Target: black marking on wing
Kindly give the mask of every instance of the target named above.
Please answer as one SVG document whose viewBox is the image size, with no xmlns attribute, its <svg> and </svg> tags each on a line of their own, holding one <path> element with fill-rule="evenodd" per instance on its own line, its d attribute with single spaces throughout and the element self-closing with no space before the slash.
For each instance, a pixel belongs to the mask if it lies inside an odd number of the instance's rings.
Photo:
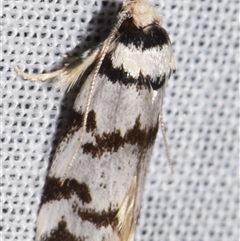
<svg viewBox="0 0 240 241">
<path fill-rule="evenodd" d="M 158 77 L 153 80 L 151 78 L 148 74 L 145 78 L 146 78 L 146 80 L 151 86 L 153 90 L 157 90 L 161 88 L 162 88 L 165 83 L 168 78 L 169 80 L 170 74 L 169 77 L 166 78 L 166 75 L 161 75 L 163 76 Z"/>
<path fill-rule="evenodd" d="M 84 116 L 81 112 L 77 112 L 73 109 L 72 109 L 70 114 L 68 118 L 68 122 L 66 130 L 64 135 L 63 136 L 63 140 L 67 142 L 72 135 L 82 127 L 83 123 L 83 116 Z"/>
<path fill-rule="evenodd" d="M 107 80 L 113 83 L 113 84 L 118 83 L 128 86 L 136 85 L 137 89 L 145 89 L 152 90 L 150 89 L 156 90 L 160 89 L 164 85 L 166 80 L 169 78 L 171 73 L 166 78 L 166 75 L 160 76 L 156 78 L 152 78 L 149 74 L 145 76 L 140 72 L 138 79 L 134 78 L 121 67 L 119 68 L 114 68 L 112 65 L 111 54 L 107 54 L 104 59 L 99 72 L 100 76 L 106 75 L 105 76 L 109 79 Z"/>
<path fill-rule="evenodd" d="M 158 50 L 160 55 L 161 50 L 163 46 L 170 46 L 171 44 L 169 37 L 165 29 L 160 26 L 156 24 L 152 24 L 143 28 L 138 28 L 133 24 L 131 19 L 126 19 L 123 23 L 119 30 L 120 34 L 115 41 L 115 45 L 122 43 L 130 52 L 133 45 L 138 49 L 142 51 L 158 47 L 160 47 L 152 51 Z M 144 73 L 140 72 L 138 78 L 133 78 L 130 73 L 125 70 L 121 67 L 114 68 L 112 64 L 112 56 L 114 49 L 109 53 L 105 57 L 102 63 L 101 67 L 99 71 L 100 76 L 105 76 L 113 83 L 117 82 L 126 86 L 136 85 L 137 89 L 143 89 L 141 88 L 157 90 L 163 86 L 165 82 L 170 76 L 162 75 L 164 76 L 153 77 L 149 75 L 144 75 Z"/>
<path fill-rule="evenodd" d="M 83 119 L 84 115 L 80 112 L 76 112 L 73 108 L 69 116 L 68 117 L 68 121 L 66 130 L 63 135 L 61 140 L 67 143 L 70 138 L 83 126 Z M 86 130 L 89 134 L 89 132 L 93 132 L 96 128 L 96 114 L 94 110 L 90 110 L 88 114 L 86 126 Z M 60 149 L 56 150 L 59 151 L 60 151 Z"/>
<path fill-rule="evenodd" d="M 139 76 L 137 79 L 130 76 L 128 72 L 125 71 L 122 67 L 120 68 L 114 68 L 112 65 L 111 54 L 107 54 L 104 59 L 103 62 L 99 71 L 99 75 L 102 76 L 106 76 L 110 82 L 114 83 L 112 84 L 118 83 L 128 86 L 136 85 L 137 89 L 146 89 L 146 88 L 150 90 L 151 88 L 151 82 L 155 82 L 154 81 L 149 75 L 147 78 L 143 76 L 144 75 L 140 72 Z"/>
<path fill-rule="evenodd" d="M 158 130 L 158 122 L 155 126 L 148 129 L 146 128 L 141 129 L 140 116 L 138 116 L 133 127 L 127 130 L 123 137 L 119 128 L 113 132 L 109 133 L 104 132 L 101 136 L 100 134 L 95 135 L 95 142 L 93 143 L 88 142 L 82 145 L 83 153 L 87 154 L 91 153 L 93 158 L 97 157 L 99 158 L 106 152 L 117 152 L 120 147 L 124 147 L 125 144 L 138 145 L 140 151 L 145 152 L 148 148 L 154 144 L 155 140 Z"/>
<path fill-rule="evenodd" d="M 96 128 L 96 114 L 94 110 L 90 110 L 92 111 L 89 111 L 87 119 L 86 128 L 86 130 L 89 134 L 89 132 L 93 132 Z"/>
<path fill-rule="evenodd" d="M 75 194 L 83 204 L 85 203 L 89 203 L 93 200 L 92 199 L 88 185 L 85 183 L 80 183 L 75 179 L 66 179 L 62 186 L 61 184 L 61 180 L 58 178 L 53 178 L 53 177 L 48 179 L 46 184 L 42 201 L 42 204 L 56 200 L 60 201 L 62 199 L 69 199 Z"/>
<path fill-rule="evenodd" d="M 56 228 L 52 230 L 51 231 L 50 235 L 44 235 L 41 237 L 41 241 L 84 241 L 87 239 L 83 238 L 77 237 L 71 233 L 69 231 L 67 228 L 67 224 L 65 220 L 63 219 L 60 221 L 59 222 L 57 228 Z M 47 223 L 47 220 L 46 221 Z"/>
<path fill-rule="evenodd" d="M 97 212 L 93 210 L 89 209 L 90 210 L 83 210 L 80 208 L 79 208 L 77 213 L 80 218 L 84 221 L 87 221 L 92 223 L 98 228 L 103 227 L 101 226 L 106 227 L 110 224 L 113 228 L 117 226 L 118 225 L 118 221 L 117 214 L 119 210 L 117 209 L 113 209 L 110 207 L 107 211 L 103 210 L 102 212 Z"/>
<path fill-rule="evenodd" d="M 119 28 L 121 33 L 117 40 L 119 42 L 125 45 L 126 46 L 133 45 L 137 48 L 142 50 L 143 51 L 147 49 L 151 49 L 151 48 L 159 46 L 161 47 L 166 44 L 166 45 L 170 43 L 170 40 L 168 35 L 165 29 L 160 26 L 156 24 L 152 24 L 142 29 L 138 28 L 133 24 L 129 24 L 128 23 L 127 27 L 123 28 Z M 123 22 L 122 27 L 125 23 Z M 129 22 L 129 20 L 125 20 L 127 21 Z"/>
</svg>

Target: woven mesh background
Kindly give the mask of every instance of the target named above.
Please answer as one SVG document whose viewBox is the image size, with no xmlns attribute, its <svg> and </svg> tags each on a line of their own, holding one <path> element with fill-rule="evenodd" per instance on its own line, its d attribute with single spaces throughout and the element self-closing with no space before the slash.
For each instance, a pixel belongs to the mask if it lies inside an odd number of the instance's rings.
<svg viewBox="0 0 240 241">
<path fill-rule="evenodd" d="M 165 97 L 164 108 L 167 134 L 175 167 L 175 175 L 171 174 L 168 166 L 161 133 L 159 133 L 150 167 L 143 200 L 143 205 L 136 236 L 136 241 L 238 241 L 237 215 L 238 205 L 237 171 L 238 167 L 238 65 L 238 14 L 239 1 L 219 0 L 211 0 L 207 1 L 151 0 L 164 17 L 164 25 L 171 37 L 178 70 L 170 79 Z M 75 93 L 63 94 L 50 84 L 26 82 L 17 76 L 13 69 L 16 65 L 25 71 L 36 72 L 48 71 L 58 68 L 63 62 L 61 54 L 70 53 L 75 54 L 97 44 L 105 38 L 115 19 L 119 1 L 104 1 L 84 0 L 80 1 L 56 0 L 34 0 L 10 1 L 4 0 L 1 15 L 2 34 L 1 39 L 1 108 L 1 157 L 2 167 L 1 172 L 2 240 L 33 240 L 34 236 L 35 222 L 49 162 L 56 147 L 56 141 L 64 128 L 68 112 L 67 107 L 71 103 Z"/>
</svg>

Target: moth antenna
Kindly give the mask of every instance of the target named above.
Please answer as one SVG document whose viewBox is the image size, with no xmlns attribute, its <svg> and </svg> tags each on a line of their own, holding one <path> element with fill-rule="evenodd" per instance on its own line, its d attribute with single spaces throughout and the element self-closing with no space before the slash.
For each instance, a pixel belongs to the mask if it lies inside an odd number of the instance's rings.
<svg viewBox="0 0 240 241">
<path fill-rule="evenodd" d="M 168 164 L 171 170 L 172 174 L 174 173 L 173 165 L 171 159 L 170 149 L 167 141 L 166 132 L 164 122 L 162 111 L 159 116 L 159 121 L 161 125 L 161 127 L 164 143 L 166 151 L 168 162 Z"/>
<path fill-rule="evenodd" d="M 104 43 L 99 53 L 100 57 L 95 68 L 93 77 L 92 79 L 90 88 L 87 100 L 86 110 L 84 114 L 82 131 L 80 137 L 79 143 L 73 156 L 61 181 L 62 186 L 67 177 L 75 160 L 77 156 L 77 154 L 81 146 L 86 128 L 87 119 L 92 96 L 94 87 L 98 73 L 109 48 L 110 44 L 115 36 L 121 25 L 125 19 L 131 17 L 131 12 L 127 11 L 125 12 L 120 12 L 118 15 L 118 21 L 110 33 L 109 37 L 107 39 Z"/>
</svg>

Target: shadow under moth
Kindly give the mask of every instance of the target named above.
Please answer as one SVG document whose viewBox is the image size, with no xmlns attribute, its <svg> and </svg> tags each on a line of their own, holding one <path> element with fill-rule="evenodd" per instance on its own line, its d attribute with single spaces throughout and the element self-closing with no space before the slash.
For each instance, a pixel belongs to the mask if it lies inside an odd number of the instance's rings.
<svg viewBox="0 0 240 241">
<path fill-rule="evenodd" d="M 139 213 L 146 175 L 159 126 L 164 130 L 161 112 L 164 94 L 168 79 L 175 68 L 170 39 L 166 31 L 160 26 L 162 18 L 153 6 L 143 0 L 124 0 L 118 14 L 117 21 L 107 39 L 98 46 L 85 52 L 82 57 L 59 70 L 44 74 L 28 74 L 15 67 L 16 72 L 23 78 L 33 81 L 40 80 L 44 81 L 55 79 L 58 86 L 66 91 L 80 82 L 81 86 L 73 106 L 74 115 L 70 117 L 67 133 L 61 140 L 54 156 L 47 180 L 37 221 L 36 241 L 133 241 L 137 221 Z M 82 76 L 88 71 L 90 72 L 86 78 Z"/>
</svg>

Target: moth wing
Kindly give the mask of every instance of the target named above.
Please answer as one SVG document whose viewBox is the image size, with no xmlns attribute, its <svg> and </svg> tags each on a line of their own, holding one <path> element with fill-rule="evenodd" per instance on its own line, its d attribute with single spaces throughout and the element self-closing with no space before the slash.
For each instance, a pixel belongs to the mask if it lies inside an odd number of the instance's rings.
<svg viewBox="0 0 240 241">
<path fill-rule="evenodd" d="M 91 232 L 93 241 L 107 240 L 112 241 L 129 241 L 133 239 L 136 223 L 140 208 L 140 203 L 147 169 L 158 128 L 158 115 L 161 108 L 161 101 L 163 90 L 159 91 L 153 103 L 148 89 L 143 88 L 136 92 L 136 85 L 127 86 L 111 82 L 100 70 L 90 104 L 84 138 L 79 149 L 79 140 L 82 130 L 83 117 L 87 103 L 87 99 L 91 86 L 91 80 L 94 73 L 91 73 L 82 86 L 74 104 L 72 114 L 68 116 L 69 124 L 66 132 L 56 152 L 45 189 L 41 208 L 39 213 L 37 229 L 38 237 L 49 234 L 49 230 L 56 234 L 60 232 L 60 228 L 76 237 L 87 237 Z M 61 180 L 75 154 L 76 158 L 64 183 L 61 186 Z M 104 61 L 102 66 L 107 68 Z M 47 218 L 48 224 L 44 223 Z"/>
</svg>

